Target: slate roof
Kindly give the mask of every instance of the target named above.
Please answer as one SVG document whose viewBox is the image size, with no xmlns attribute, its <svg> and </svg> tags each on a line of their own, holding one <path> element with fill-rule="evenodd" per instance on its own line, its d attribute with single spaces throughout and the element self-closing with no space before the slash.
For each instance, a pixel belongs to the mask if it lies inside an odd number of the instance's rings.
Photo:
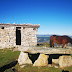
<svg viewBox="0 0 72 72">
<path fill-rule="evenodd" d="M 6 24 L 0 23 L 0 27 L 12 27 L 10 26 L 20 27 L 33 28 L 39 28 L 40 26 L 40 24 L 34 24 L 36 25 L 30 24 Z"/>
</svg>

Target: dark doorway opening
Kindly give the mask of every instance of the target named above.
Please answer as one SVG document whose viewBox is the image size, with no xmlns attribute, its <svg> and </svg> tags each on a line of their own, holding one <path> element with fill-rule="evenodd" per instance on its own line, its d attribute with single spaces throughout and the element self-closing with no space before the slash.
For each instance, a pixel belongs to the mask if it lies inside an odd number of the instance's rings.
<svg viewBox="0 0 72 72">
<path fill-rule="evenodd" d="M 21 45 L 21 27 L 16 27 L 16 45 Z"/>
</svg>

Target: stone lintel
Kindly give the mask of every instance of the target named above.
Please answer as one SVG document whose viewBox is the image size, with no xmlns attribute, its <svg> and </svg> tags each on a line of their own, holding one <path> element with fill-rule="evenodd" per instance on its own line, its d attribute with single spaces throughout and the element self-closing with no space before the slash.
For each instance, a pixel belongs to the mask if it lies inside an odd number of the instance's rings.
<svg viewBox="0 0 72 72">
<path fill-rule="evenodd" d="M 19 50 L 25 52 L 25 53 L 38 54 L 36 53 L 45 54 L 72 54 L 72 49 L 59 48 L 52 48 L 40 47 L 28 47 L 30 48 L 26 47 L 27 48 L 29 49 L 25 50 L 24 48 L 23 46 L 23 48 L 19 48 Z"/>
</svg>

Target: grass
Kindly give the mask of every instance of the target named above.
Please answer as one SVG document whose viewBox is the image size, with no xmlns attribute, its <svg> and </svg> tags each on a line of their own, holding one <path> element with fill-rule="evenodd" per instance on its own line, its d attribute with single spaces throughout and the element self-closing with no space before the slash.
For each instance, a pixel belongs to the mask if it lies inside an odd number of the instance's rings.
<svg viewBox="0 0 72 72">
<path fill-rule="evenodd" d="M 14 68 L 20 72 L 62 72 L 62 70 L 69 70 L 67 71 L 72 72 L 72 65 L 71 67 L 63 68 L 64 69 L 60 68 L 48 67 L 49 66 L 37 67 L 35 66 L 34 68 L 33 65 L 27 65 L 23 68 L 20 68 L 19 64 L 17 64 L 17 65 L 12 68 Z M 2 67 L 4 65 L 8 64 L 13 61 L 17 59 L 18 59 L 18 57 L 20 53 L 19 51 L 14 51 L 14 52 L 8 49 L 0 49 L 0 67 Z M 11 68 L 9 69 L 3 72 L 13 72 L 13 70 Z M 71 56 L 72 56 L 72 55 L 71 54 Z"/>
<path fill-rule="evenodd" d="M 19 51 L 14 51 L 14 52 L 8 49 L 0 49 L 0 67 L 2 67 L 2 66 L 11 62 L 17 59 L 20 53 Z"/>
<path fill-rule="evenodd" d="M 41 67 L 35 67 L 37 66 L 33 67 L 32 65 L 27 65 L 23 68 L 19 68 L 21 67 L 17 64 L 14 68 L 20 72 L 62 72 L 63 70 L 66 71 L 72 72 L 72 65 L 71 67 L 63 68 L 64 69 L 60 68 L 57 68 L 45 66 Z M 4 72 L 14 72 L 10 69 L 9 69 Z"/>
<path fill-rule="evenodd" d="M 26 65 L 23 69 L 21 68 L 17 65 L 15 66 L 17 70 L 18 68 L 20 72 L 62 72 L 62 69 L 59 68 L 57 69 L 53 67 L 44 66 L 42 67 L 35 67 L 37 66 L 33 67 L 32 65 Z"/>
<path fill-rule="evenodd" d="M 44 66 L 42 67 L 43 66 L 39 67 L 35 67 L 37 66 L 33 67 L 32 65 L 28 65 L 22 69 L 21 69 L 18 71 L 25 72 L 62 72 L 62 69 L 57 69 L 53 67 Z"/>
<path fill-rule="evenodd" d="M 41 47 L 50 47 L 50 44 L 48 43 L 41 43 L 43 44 L 39 46 Z"/>
<path fill-rule="evenodd" d="M 72 58 L 72 53 L 71 56 Z"/>
</svg>

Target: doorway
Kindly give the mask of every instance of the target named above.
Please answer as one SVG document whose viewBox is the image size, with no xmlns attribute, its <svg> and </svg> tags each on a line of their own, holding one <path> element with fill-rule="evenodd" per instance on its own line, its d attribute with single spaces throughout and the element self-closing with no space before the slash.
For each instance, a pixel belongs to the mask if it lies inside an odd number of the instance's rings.
<svg viewBox="0 0 72 72">
<path fill-rule="evenodd" d="M 16 27 L 16 45 L 21 45 L 21 27 Z"/>
</svg>

